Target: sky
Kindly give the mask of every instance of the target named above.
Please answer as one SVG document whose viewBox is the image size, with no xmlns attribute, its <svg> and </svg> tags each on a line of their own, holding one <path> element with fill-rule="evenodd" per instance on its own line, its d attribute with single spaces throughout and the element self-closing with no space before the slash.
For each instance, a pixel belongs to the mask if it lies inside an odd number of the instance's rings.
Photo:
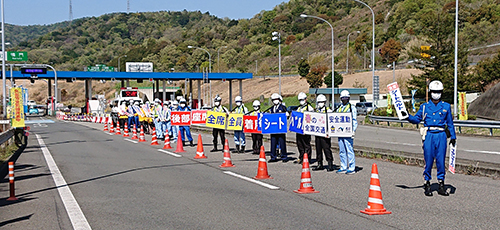
<svg viewBox="0 0 500 230">
<path fill-rule="evenodd" d="M 222 18 L 227 17 L 231 19 L 251 18 L 262 10 L 272 10 L 276 5 L 289 0 L 130 0 L 130 12 L 181 11 L 185 9 L 189 11 L 200 11 L 204 13 L 208 11 L 212 15 Z M 69 19 L 69 0 L 4 0 L 5 20 L 6 23 L 17 25 L 42 25 L 65 21 Z M 72 0 L 73 19 L 94 16 L 99 16 L 107 13 L 122 12 L 127 12 L 127 0 Z"/>
</svg>

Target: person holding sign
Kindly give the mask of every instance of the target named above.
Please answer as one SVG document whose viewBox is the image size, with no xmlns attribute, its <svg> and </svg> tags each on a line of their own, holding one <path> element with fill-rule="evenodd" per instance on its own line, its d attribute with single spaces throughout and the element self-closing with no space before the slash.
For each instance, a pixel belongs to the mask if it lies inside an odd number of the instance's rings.
<svg viewBox="0 0 500 230">
<path fill-rule="evenodd" d="M 326 169 L 323 165 L 323 152 L 328 163 L 327 171 L 331 172 L 334 170 L 333 165 L 333 157 L 331 149 L 331 138 L 327 136 L 328 137 L 315 136 L 316 154 L 316 158 L 318 165 L 312 170 L 316 171 Z M 321 113 L 327 113 L 333 111 L 328 107 L 326 107 L 326 103 L 327 99 L 326 99 L 325 95 L 321 94 L 316 97 L 317 103 L 316 112 Z"/>
<path fill-rule="evenodd" d="M 271 134 L 271 158 L 269 162 L 278 162 L 276 150 L 278 143 L 281 149 L 281 159 L 284 163 L 288 162 L 286 147 L 286 134 Z M 282 98 L 279 94 L 275 93 L 271 94 L 271 99 L 273 103 L 273 106 L 269 109 L 269 113 L 287 113 L 287 117 L 288 116 L 287 109 L 282 103 Z"/>
<path fill-rule="evenodd" d="M 454 147 L 456 144 L 456 135 L 453 122 L 453 117 L 451 113 L 451 107 L 449 103 L 441 101 L 441 95 L 443 91 L 443 84 L 438 80 L 430 82 L 429 86 L 429 90 L 431 94 L 431 100 L 428 102 L 421 105 L 415 116 L 409 115 L 408 121 L 414 124 L 417 124 L 424 120 L 424 126 L 421 130 L 423 145 L 425 165 L 425 168 L 423 173 L 425 182 L 424 187 L 424 194 L 427 196 L 432 196 L 432 192 L 430 183 L 431 177 L 431 171 L 435 159 L 437 170 L 437 177 L 439 185 L 438 190 L 438 194 L 445 196 L 449 195 L 444 186 L 445 172 L 445 161 L 447 146 L 447 137 L 451 137 L 450 144 Z"/>
<path fill-rule="evenodd" d="M 235 130 L 234 133 L 234 140 L 236 148 L 236 150 L 232 152 L 235 153 L 244 153 L 245 149 L 246 142 L 245 141 L 245 135 L 242 130 Z M 239 114 L 246 114 L 248 113 L 248 109 L 243 105 L 241 96 L 236 96 L 235 101 L 236 106 L 232 111 L 232 113 Z"/>
<path fill-rule="evenodd" d="M 213 146 L 214 146 L 211 152 L 215 152 L 218 151 L 217 144 L 218 146 L 217 137 L 218 136 L 220 136 L 222 148 L 220 149 L 222 150 L 224 149 L 225 139 L 225 130 L 223 129 L 213 128 L 213 133 L 212 131 L 213 139 Z M 227 116 L 229 113 L 228 109 L 222 105 L 221 104 L 221 98 L 219 95 L 216 95 L 215 99 L 214 97 L 214 108 L 212 108 L 212 111 L 226 113 Z"/>
<path fill-rule="evenodd" d="M 179 126 L 179 128 L 181 135 L 181 139 L 184 146 L 185 146 L 185 142 L 186 140 L 184 132 L 185 132 L 188 140 L 189 140 L 191 148 L 192 147 L 194 146 L 193 141 L 193 139 L 191 135 L 190 128 L 189 126 Z M 178 111 L 191 111 L 191 108 L 188 107 L 187 104 L 186 100 L 183 98 L 179 100 L 179 107 Z"/>
<path fill-rule="evenodd" d="M 336 110 L 336 112 L 341 113 L 350 113 L 352 118 L 352 129 L 353 133 L 352 137 L 338 137 L 339 151 L 339 155 L 341 166 L 337 173 L 341 173 L 352 174 L 356 173 L 355 168 L 355 156 L 353 148 L 353 139 L 358 125 L 357 120 L 357 111 L 356 107 L 349 103 L 350 97 L 350 93 L 346 90 L 342 90 L 340 97 L 342 103 Z"/>
<path fill-rule="evenodd" d="M 298 133 L 296 133 L 296 140 L 297 146 L 299 153 L 299 157 L 294 163 L 298 164 L 302 164 L 304 152 L 308 154 L 309 161 L 310 163 L 312 155 L 311 144 L 311 135 L 307 135 Z M 298 108 L 297 107 L 297 112 L 299 112 L 303 113 L 307 111 L 308 112 L 314 112 L 314 108 L 307 102 L 307 96 L 304 92 L 300 92 L 298 95 L 299 104 L 300 104 Z"/>
<path fill-rule="evenodd" d="M 251 153 L 256 154 L 260 154 L 260 149 L 263 143 L 262 144 L 263 135 L 258 133 L 252 133 L 252 141 L 253 145 L 252 146 L 253 152 Z M 252 116 L 258 116 L 260 112 L 261 114 L 260 107 L 261 103 L 257 100 L 256 99 L 253 103 L 253 109 L 255 109 L 248 114 Z"/>
<path fill-rule="evenodd" d="M 179 129 L 179 126 L 173 125 L 171 125 L 171 128 L 169 132 L 172 134 L 170 138 L 171 140 L 171 142 L 177 142 Z M 173 100 L 172 103 L 172 107 L 170 109 L 169 116 L 171 119 L 171 112 L 176 111 L 178 111 L 179 104 L 177 100 Z"/>
</svg>

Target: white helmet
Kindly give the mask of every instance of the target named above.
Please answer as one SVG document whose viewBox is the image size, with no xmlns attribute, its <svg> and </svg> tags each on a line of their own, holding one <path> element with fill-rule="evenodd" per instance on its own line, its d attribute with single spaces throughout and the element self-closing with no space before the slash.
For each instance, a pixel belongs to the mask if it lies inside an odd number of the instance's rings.
<svg viewBox="0 0 500 230">
<path fill-rule="evenodd" d="M 178 105 L 179 104 L 177 100 L 174 100 L 172 103 L 172 105 Z"/>
<path fill-rule="evenodd" d="M 139 101 L 135 101 L 134 104 L 135 105 L 139 105 Z"/>
<path fill-rule="evenodd" d="M 442 91 L 444 88 L 442 82 L 441 82 L 437 80 L 430 82 L 429 87 L 429 91 Z"/>
<path fill-rule="evenodd" d="M 241 102 L 242 101 L 242 97 L 240 96 L 236 96 L 235 98 L 235 102 Z"/>
<path fill-rule="evenodd" d="M 277 93 L 273 93 L 271 96 L 271 100 L 276 100 L 277 99 L 282 100 L 282 97 L 278 94 Z"/>
<path fill-rule="evenodd" d="M 186 99 L 185 98 L 181 98 L 179 102 L 179 104 L 183 103 L 186 104 Z"/>
<path fill-rule="evenodd" d="M 155 98 L 154 102 L 155 102 L 159 103 L 160 101 L 160 99 L 156 98 Z"/>
<path fill-rule="evenodd" d="M 298 100 L 304 100 L 308 97 L 307 96 L 304 92 L 300 92 L 298 95 Z"/>
<path fill-rule="evenodd" d="M 326 102 L 327 100 L 325 95 L 321 94 L 319 95 L 318 95 L 316 99 L 317 103 L 320 102 Z"/>
<path fill-rule="evenodd" d="M 215 95 L 217 96 L 214 98 L 214 101 L 221 101 L 222 100 L 220 96 L 219 95 Z"/>
<path fill-rule="evenodd" d="M 253 103 L 253 107 L 259 106 L 260 108 L 260 104 L 261 104 L 259 100 L 255 100 Z"/>
<path fill-rule="evenodd" d="M 341 90 L 340 97 L 341 98 L 346 97 L 350 98 L 350 94 L 348 90 L 343 90 L 342 92 Z"/>
</svg>

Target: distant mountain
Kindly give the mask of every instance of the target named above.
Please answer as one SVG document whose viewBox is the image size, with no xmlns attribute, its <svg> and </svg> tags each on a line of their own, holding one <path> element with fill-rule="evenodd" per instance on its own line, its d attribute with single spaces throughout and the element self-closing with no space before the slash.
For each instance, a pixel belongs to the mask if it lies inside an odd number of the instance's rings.
<svg viewBox="0 0 500 230">
<path fill-rule="evenodd" d="M 22 42 L 37 38 L 50 32 L 64 27 L 68 25 L 68 22 L 62 22 L 48 25 L 36 25 L 22 26 L 9 24 L 5 23 L 5 28 L 6 32 L 5 39 L 6 42 L 10 42 L 13 46 L 7 46 L 6 49 L 9 49 L 18 45 Z"/>
</svg>

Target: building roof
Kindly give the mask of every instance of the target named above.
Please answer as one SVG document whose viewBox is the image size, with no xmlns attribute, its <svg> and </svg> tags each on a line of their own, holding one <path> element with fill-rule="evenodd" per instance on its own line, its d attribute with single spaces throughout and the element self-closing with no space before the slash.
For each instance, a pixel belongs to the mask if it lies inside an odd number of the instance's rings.
<svg viewBox="0 0 500 230">
<path fill-rule="evenodd" d="M 344 90 L 348 90 L 350 94 L 366 94 L 367 92 L 367 88 L 335 88 L 334 91 L 335 94 L 340 94 L 340 92 Z M 318 94 L 331 95 L 332 93 L 332 88 L 310 88 L 309 90 L 309 94 Z"/>
<path fill-rule="evenodd" d="M 171 73 L 167 72 L 98 72 L 76 71 L 57 71 L 57 79 L 70 79 L 83 80 L 87 79 L 100 80 L 109 80 L 114 79 L 118 80 L 133 79 L 131 80 L 140 79 L 167 80 L 182 80 L 186 79 L 197 80 L 204 80 L 203 73 L 181 72 L 175 72 Z M 252 73 L 212 73 L 208 74 L 208 80 L 235 80 L 252 79 Z M 23 74 L 19 71 L 13 71 L 13 77 L 16 79 L 27 79 L 32 76 L 28 74 Z M 47 71 L 47 74 L 43 75 L 38 75 L 38 78 L 54 78 L 54 71 Z M 10 72 L 6 71 L 6 77 L 10 79 Z"/>
</svg>

